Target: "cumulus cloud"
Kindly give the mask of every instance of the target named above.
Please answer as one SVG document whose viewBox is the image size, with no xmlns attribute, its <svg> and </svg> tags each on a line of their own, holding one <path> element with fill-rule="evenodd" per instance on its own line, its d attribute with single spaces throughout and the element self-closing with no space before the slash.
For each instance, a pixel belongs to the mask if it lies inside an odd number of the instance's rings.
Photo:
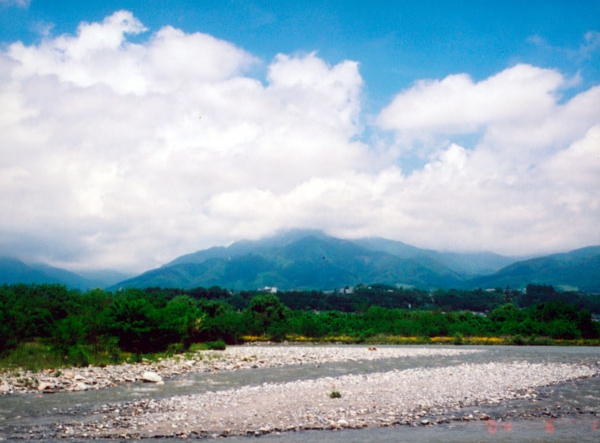
<svg viewBox="0 0 600 443">
<path fill-rule="evenodd" d="M 563 77 L 556 71 L 525 65 L 518 65 L 482 81 L 476 83 L 466 74 L 451 75 L 442 80 L 418 81 L 414 87 L 397 95 L 378 117 L 378 123 L 384 129 L 400 131 L 416 137 L 428 134 L 453 134 L 472 133 L 490 124 L 538 119 L 548 114 L 555 104 L 557 88 L 564 82 Z"/>
<path fill-rule="evenodd" d="M 0 226 L 0 252 L 71 268 L 110 267 L 141 271 L 191 251 L 244 238 L 256 238 L 284 228 L 298 227 L 324 229 L 331 234 L 352 237 L 376 235 L 437 249 L 488 250 L 511 254 L 553 251 L 600 242 L 598 220 L 600 87 L 590 88 L 562 104 L 559 95 L 569 82 L 557 71 L 520 64 L 476 83 L 466 73 L 420 82 L 400 93 L 382 110 L 372 131 L 395 134 L 396 143 L 375 147 L 365 140 L 361 123 L 363 84 L 358 62 L 348 60 L 332 65 L 315 54 L 280 54 L 266 62 L 233 44 L 202 33 L 186 33 L 169 25 L 153 32 L 128 11 L 119 11 L 97 23 L 82 23 L 73 35 L 44 38 L 39 44 L 12 43 L 0 55 Z M 398 144 L 420 141 L 425 165 L 409 174 L 402 171 L 403 156 Z M 259 64 L 267 64 L 264 80 L 250 75 Z M 477 142 L 467 147 L 455 137 L 474 134 Z"/>
<path fill-rule="evenodd" d="M 63 35 L 29 47 L 18 42 L 9 46 L 0 59 L 2 69 L 0 125 L 2 132 L 1 164 L 3 216 L 0 228 L 12 239 L 25 235 L 34 239 L 53 237 L 65 226 L 72 235 L 63 238 L 72 261 L 90 261 L 89 265 L 123 265 L 141 267 L 158 264 L 177 253 L 231 239 L 230 233 L 222 229 L 228 224 L 211 215 L 215 202 L 253 187 L 260 191 L 250 194 L 246 217 L 267 212 L 256 197 L 262 193 L 288 191 L 314 175 L 337 175 L 337 169 L 360 169 L 369 164 L 365 145 L 347 140 L 356 134 L 362 83 L 356 62 L 344 62 L 331 67 L 313 53 L 303 56 L 278 56 L 268 67 L 267 85 L 244 74 L 258 61 L 241 48 L 203 33 L 187 34 L 171 27 L 162 28 L 140 43 L 130 43 L 126 36 L 147 31 L 130 12 L 119 11 L 99 23 L 82 23 L 74 35 Z M 41 258 L 52 258 L 54 244 L 44 248 L 40 242 Z"/>
<path fill-rule="evenodd" d="M 443 221 L 439 229 L 448 229 L 457 235 L 448 236 L 447 244 L 452 248 L 473 243 L 473 237 L 487 247 L 503 253 L 528 253 L 535 244 L 542 250 L 558 250 L 565 247 L 569 237 L 572 245 L 598 243 L 600 232 L 593 224 L 599 215 L 598 200 L 593 189 L 600 187 L 600 146 L 595 138 L 600 117 L 600 88 L 596 86 L 577 95 L 565 103 L 560 103 L 560 89 L 568 86 L 569 81 L 556 71 L 525 65 L 517 65 L 479 82 L 473 82 L 466 74 L 452 75 L 440 80 L 418 82 L 411 88 L 398 94 L 379 115 L 378 124 L 396 134 L 397 144 L 409 146 L 421 137 L 430 141 L 421 146 L 422 154 L 430 159 L 427 165 L 407 178 L 407 187 L 424 191 L 411 200 L 422 216 L 429 212 L 432 218 Z M 468 149 L 451 143 L 442 149 L 430 139 L 449 138 L 463 134 L 473 136 L 476 140 Z M 434 236 L 418 240 L 435 248 L 439 240 Z M 422 208 L 416 202 L 422 198 L 426 203 Z"/>
<path fill-rule="evenodd" d="M 578 140 L 566 149 L 559 152 L 540 163 L 539 167 L 548 187 L 552 190 L 555 196 L 553 204 L 559 207 L 565 206 L 566 211 L 576 216 L 588 213 L 589 217 L 594 217 L 600 209 L 600 195 L 596 192 L 600 183 L 600 122 L 590 128 L 582 139 Z"/>
</svg>

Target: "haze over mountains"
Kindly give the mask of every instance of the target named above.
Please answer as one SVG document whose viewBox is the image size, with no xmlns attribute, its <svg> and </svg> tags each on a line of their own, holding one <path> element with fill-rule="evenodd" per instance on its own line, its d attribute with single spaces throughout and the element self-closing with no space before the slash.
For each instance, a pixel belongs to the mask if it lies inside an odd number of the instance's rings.
<svg viewBox="0 0 600 443">
<path fill-rule="evenodd" d="M 181 256 L 159 268 L 148 271 L 129 279 L 118 273 L 81 276 L 71 272 L 43 265 L 27 265 L 15 259 L 0 258 L 0 283 L 60 283 L 77 288 L 107 287 L 113 290 L 128 287 L 174 287 L 185 288 L 218 286 L 236 290 L 248 290 L 270 287 L 282 289 L 320 289 L 325 290 L 377 283 L 417 287 L 423 289 L 446 288 L 490 288 L 510 286 L 514 288 L 523 288 L 529 283 L 550 284 L 559 289 L 600 292 L 600 246 L 593 246 L 569 252 L 521 261 L 491 253 L 453 253 L 422 249 L 400 242 L 380 238 L 342 239 L 329 236 L 319 231 L 295 230 L 256 241 L 243 240 L 226 247 L 215 247 Z"/>
<path fill-rule="evenodd" d="M 26 264 L 17 258 L 11 257 L 0 257 L 0 284 L 16 284 L 20 283 L 29 284 L 62 284 L 72 288 L 85 290 L 95 288 L 103 288 L 114 284 L 131 276 L 120 272 L 107 270 L 91 271 L 80 274 L 43 264 Z"/>
</svg>

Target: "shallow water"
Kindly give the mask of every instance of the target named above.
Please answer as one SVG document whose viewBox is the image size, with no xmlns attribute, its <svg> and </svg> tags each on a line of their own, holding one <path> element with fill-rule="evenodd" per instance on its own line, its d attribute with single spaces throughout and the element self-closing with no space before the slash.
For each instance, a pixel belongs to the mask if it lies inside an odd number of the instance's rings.
<svg viewBox="0 0 600 443">
<path fill-rule="evenodd" d="M 460 356 L 442 357 L 423 357 L 297 366 L 218 373 L 199 373 L 169 380 L 162 386 L 134 383 L 100 391 L 31 395 L 17 395 L 0 398 L 0 439 L 27 438 L 29 430 L 42 430 L 50 425 L 71 420 L 77 415 L 84 420 L 92 410 L 104 404 L 125 402 L 145 398 L 159 398 L 235 388 L 246 385 L 309 379 L 328 376 L 388 371 L 394 369 L 424 368 L 456 365 L 467 362 L 473 363 L 527 361 L 532 363 L 555 362 L 594 364 L 600 362 L 600 348 L 578 347 L 474 347 L 484 352 Z M 564 383 L 538 390 L 541 395 L 535 403 L 521 400 L 498 405 L 464 409 L 464 416 L 476 408 L 494 418 L 504 417 L 504 421 L 458 421 L 436 426 L 380 428 L 338 431 L 308 431 L 262 436 L 261 441 L 277 443 L 305 443 L 325 438 L 329 442 L 345 443 L 371 441 L 385 443 L 409 441 L 441 442 L 458 441 L 600 441 L 600 378 Z M 249 438 L 229 437 L 228 441 L 248 442 Z M 524 413 L 535 417 L 522 418 Z"/>
</svg>

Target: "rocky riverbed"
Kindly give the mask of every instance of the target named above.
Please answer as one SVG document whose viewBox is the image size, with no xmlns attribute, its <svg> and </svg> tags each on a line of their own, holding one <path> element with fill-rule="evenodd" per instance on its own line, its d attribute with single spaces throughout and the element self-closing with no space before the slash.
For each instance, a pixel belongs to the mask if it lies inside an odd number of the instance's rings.
<svg viewBox="0 0 600 443">
<path fill-rule="evenodd" d="M 294 346 L 248 345 L 230 347 L 223 351 L 203 351 L 161 359 L 155 363 L 147 361 L 139 364 L 127 364 L 98 367 L 75 368 L 35 372 L 19 370 L 10 370 L 0 373 L 0 395 L 26 393 L 53 393 L 61 391 L 82 391 L 94 389 L 104 389 L 126 383 L 142 382 L 159 383 L 166 379 L 191 373 L 229 371 L 308 364 L 316 365 L 334 362 L 352 361 L 449 355 L 458 355 L 480 351 L 475 350 L 408 348 L 389 347 L 337 346 Z"/>
<path fill-rule="evenodd" d="M 102 405 L 92 410 L 82 411 L 66 411 L 59 423 L 41 431 L 39 438 L 158 438 L 183 437 L 196 438 L 235 435 L 256 435 L 297 430 L 359 428 L 389 426 L 402 424 L 428 426 L 455 420 L 487 420 L 491 417 L 480 410 L 490 410 L 490 405 L 518 399 L 535 402 L 542 388 L 563 382 L 600 376 L 599 362 L 578 363 L 506 361 L 470 363 L 447 366 L 366 373 L 244 386 L 234 389 Z M 377 349 L 355 346 L 246 346 L 231 348 L 210 358 L 208 353 L 192 362 L 190 371 L 226 371 L 301 364 L 320 365 L 325 363 L 370 360 L 452 355 L 458 356 L 485 351 L 468 349 L 382 347 Z M 188 366 L 190 362 L 170 361 L 141 367 L 136 371 L 157 373 L 165 377 L 178 371 L 173 367 Z"/>
</svg>

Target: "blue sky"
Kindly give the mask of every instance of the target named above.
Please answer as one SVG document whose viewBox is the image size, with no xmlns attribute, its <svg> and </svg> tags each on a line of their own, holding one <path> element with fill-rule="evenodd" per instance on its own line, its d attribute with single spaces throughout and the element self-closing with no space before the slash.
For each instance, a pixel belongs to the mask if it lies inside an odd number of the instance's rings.
<svg viewBox="0 0 600 443">
<path fill-rule="evenodd" d="M 0 201 L 4 201 L 0 219 L 0 253 L 73 268 L 116 267 L 137 271 L 158 265 L 186 252 L 295 227 L 324 229 L 331 234 L 350 237 L 376 235 L 434 249 L 487 250 L 513 255 L 547 253 L 600 243 L 600 204 L 596 191 L 600 183 L 600 2 L 596 1 L 233 1 L 148 1 L 0 0 L 0 106 L 6 110 L 0 117 Z"/>
</svg>

